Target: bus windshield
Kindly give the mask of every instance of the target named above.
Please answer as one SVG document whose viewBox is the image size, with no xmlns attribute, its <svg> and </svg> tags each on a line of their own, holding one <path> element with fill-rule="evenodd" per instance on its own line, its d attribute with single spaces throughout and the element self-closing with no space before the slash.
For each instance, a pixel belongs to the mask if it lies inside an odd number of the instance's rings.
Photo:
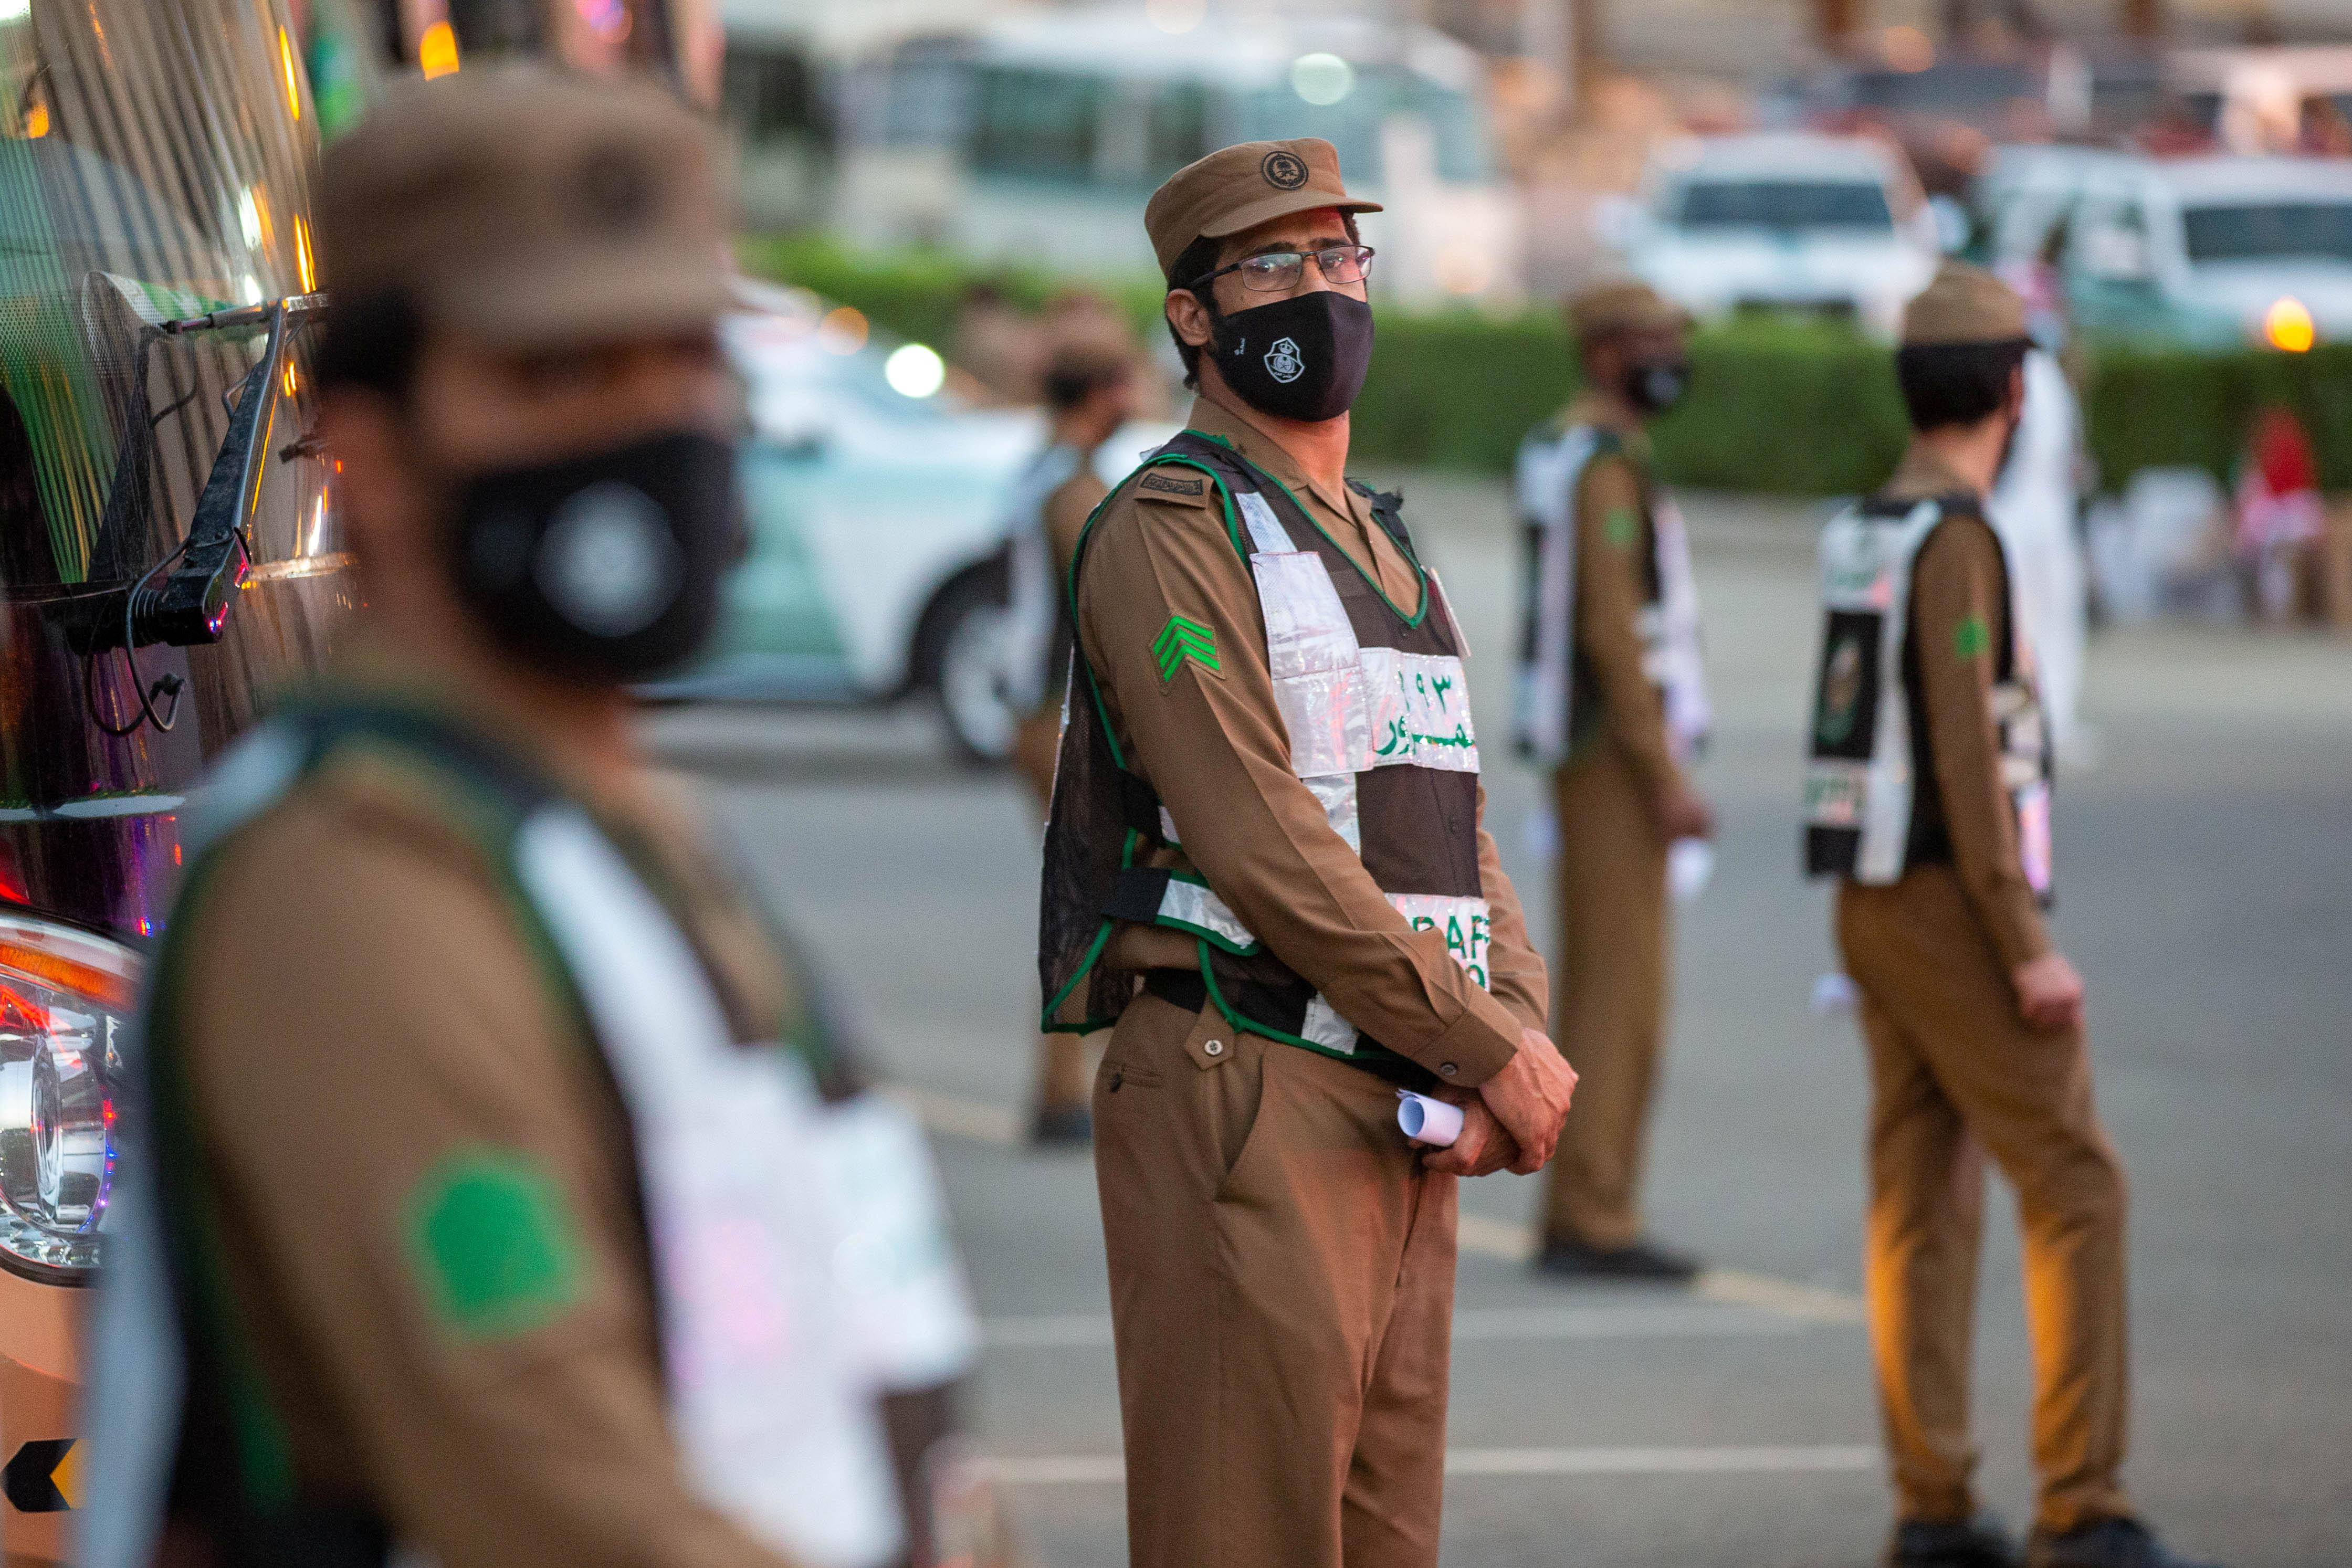
<svg viewBox="0 0 2352 1568">
<path fill-rule="evenodd" d="M 2219 204 L 2188 207 L 2182 214 L 2186 250 L 2191 263 L 2290 260 L 2352 261 L 2352 202 L 2318 202 Z"/>
<path fill-rule="evenodd" d="M 308 103 L 294 42 L 269 9 L 231 0 L 19 0 L 0 9 L 0 588 L 14 595 L 55 593 L 134 578 L 177 545 L 228 426 L 226 401 L 261 351 L 260 330 L 167 336 L 162 321 L 310 292 L 315 287 L 308 214 Z"/>
<path fill-rule="evenodd" d="M 1727 180 L 1693 182 L 1683 187 L 1676 221 L 1685 228 L 1851 229 L 1885 231 L 1894 225 L 1885 190 L 1875 183 L 1853 180 Z"/>
</svg>

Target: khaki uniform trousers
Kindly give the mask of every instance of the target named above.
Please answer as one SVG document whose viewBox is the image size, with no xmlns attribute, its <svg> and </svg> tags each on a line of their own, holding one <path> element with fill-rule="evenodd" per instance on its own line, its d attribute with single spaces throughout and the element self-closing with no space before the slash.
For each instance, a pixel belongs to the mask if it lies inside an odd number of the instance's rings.
<svg viewBox="0 0 2352 1568">
<path fill-rule="evenodd" d="M 1972 1512 L 1969 1370 L 1983 1195 L 1983 1155 L 1988 1150 L 2018 1193 L 2027 1312 L 2034 1355 L 2033 1457 L 2039 1481 L 2037 1523 L 2057 1532 L 2130 1510 L 2118 1482 L 2126 1427 L 2126 1188 L 2120 1165 L 2095 1113 L 2088 1046 L 2081 1030 L 2035 1032 L 2018 1013 L 2010 979 L 1951 867 L 1916 867 L 1892 886 L 1840 885 L 1835 925 L 1846 971 L 1857 987 L 1872 1076 L 1866 1276 L 1883 1418 L 1902 1517 L 1953 1521 Z"/>
<path fill-rule="evenodd" d="M 1085 1105 L 1089 1090 L 1092 1037 L 1039 1033 L 1036 1053 L 1035 1106 L 1044 1111 Z M 1032 791 L 1041 822 L 1049 811 L 1059 743 L 1060 704 L 1053 703 L 1024 719 L 1016 732 L 1011 760 Z"/>
<path fill-rule="evenodd" d="M 1235 1033 L 1212 1003 L 1196 1015 L 1147 994 L 1129 1006 L 1113 1032 L 1094 1090 L 1095 1151 L 1107 1245 L 1124 1435 L 1130 1568 L 1435 1568 L 1438 1552 L 1455 1254 L 1457 1177 L 1426 1173 L 1397 1126 L 1393 1087 L 1372 1074 L 1307 1050 Z"/>
<path fill-rule="evenodd" d="M 1603 741 L 1591 755 L 1556 770 L 1553 779 L 1557 826 L 1558 963 L 1555 968 L 1555 1039 L 1580 1077 L 1552 1166 L 1544 1217 L 1545 1236 L 1608 1249 L 1631 1245 L 1641 1235 L 1640 1179 L 1668 994 L 1669 910 L 1666 884 L 1666 851 L 1637 774 L 1613 746 Z"/>
</svg>

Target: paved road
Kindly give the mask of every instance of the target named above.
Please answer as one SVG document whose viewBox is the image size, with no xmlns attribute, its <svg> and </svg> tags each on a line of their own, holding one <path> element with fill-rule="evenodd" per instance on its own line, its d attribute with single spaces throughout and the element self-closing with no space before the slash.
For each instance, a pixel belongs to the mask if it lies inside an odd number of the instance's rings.
<svg viewBox="0 0 2352 1568">
<path fill-rule="evenodd" d="M 1717 499 L 1692 506 L 1723 727 L 1704 774 L 1724 821 L 1717 879 L 1683 924 L 1675 1039 L 1652 1155 L 1654 1228 L 1720 1266 L 1695 1293 L 1564 1288 L 1534 1282 L 1519 1265 L 1534 1191 L 1507 1176 L 1466 1188 L 1446 1525 L 1448 1565 L 1860 1568 L 1885 1523 L 1858 1283 L 1863 1070 L 1851 1020 L 1811 1016 L 1808 989 L 1829 963 L 1825 894 L 1795 880 L 1793 805 L 1811 628 L 1807 511 Z M 2352 647 L 2301 638 L 2166 629 L 2114 634 L 2095 649 L 2086 705 L 2099 756 L 2062 780 L 2059 936 L 2089 977 L 2103 1108 L 2134 1178 L 2135 1492 L 2177 1535 L 2243 1568 L 2352 1562 Z M 1026 1087 L 1036 824 L 1012 782 L 955 770 L 919 715 L 871 717 L 682 709 L 653 721 L 664 754 L 715 782 L 730 828 L 866 1013 L 881 1057 L 930 1113 L 990 1340 L 979 1417 L 1041 1559 L 1053 1568 L 1123 1564 L 1117 1410 L 1091 1168 L 1084 1157 L 1030 1155 L 1013 1137 Z M 1471 629 L 1476 712 L 1499 734 L 1514 555 L 1498 492 L 1475 483 L 1412 480 L 1410 507 Z M 1989 1500 L 2016 1520 L 2028 1513 L 2026 1344 L 2006 1199 L 1986 1241 L 1977 1402 Z M 1492 747 L 1491 821 L 1548 943 L 1533 780 Z"/>
</svg>

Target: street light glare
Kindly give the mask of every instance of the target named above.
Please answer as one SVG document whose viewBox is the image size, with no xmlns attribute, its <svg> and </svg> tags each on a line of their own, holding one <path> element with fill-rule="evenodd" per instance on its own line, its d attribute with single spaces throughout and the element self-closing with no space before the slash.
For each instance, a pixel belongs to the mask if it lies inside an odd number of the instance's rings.
<svg viewBox="0 0 2352 1568">
<path fill-rule="evenodd" d="M 1291 83 L 1299 99 L 1318 107 L 1335 105 L 1346 98 L 1354 87 L 1356 74 L 1349 62 L 1331 53 L 1319 52 L 1304 55 L 1294 62 L 1290 74 Z"/>
<path fill-rule="evenodd" d="M 2294 297 L 2281 298 L 2271 306 L 2264 318 L 2264 336 L 2271 346 L 2286 352 L 2300 353 L 2308 351 L 2315 346 L 2316 339 L 2315 321 L 2309 308 Z"/>
<path fill-rule="evenodd" d="M 927 345 L 909 342 L 895 350 L 885 361 L 885 377 L 893 390 L 908 398 L 924 399 L 934 395 L 944 386 L 946 368 L 942 358 Z"/>
</svg>

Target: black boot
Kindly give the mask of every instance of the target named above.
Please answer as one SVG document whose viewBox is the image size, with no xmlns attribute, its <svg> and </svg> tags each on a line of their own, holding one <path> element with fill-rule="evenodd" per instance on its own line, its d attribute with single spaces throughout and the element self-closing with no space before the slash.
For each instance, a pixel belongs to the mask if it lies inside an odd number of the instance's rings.
<svg viewBox="0 0 2352 1568">
<path fill-rule="evenodd" d="M 2134 1518 L 2107 1518 L 2058 1535 L 2036 1529 L 2028 1542 L 2027 1568 L 2215 1568 L 2219 1566 L 2178 1556 L 2165 1546 L 2148 1528 Z"/>
<path fill-rule="evenodd" d="M 2001 1521 L 1989 1513 L 1981 1513 L 1971 1520 L 1961 1521 L 1904 1521 L 1897 1523 L 1882 1558 L 1883 1568 L 2019 1568 L 2021 1558 Z"/>
<path fill-rule="evenodd" d="M 1571 1238 L 1547 1239 L 1534 1263 L 1538 1272 L 1563 1277 L 1675 1284 L 1688 1283 L 1699 1271 L 1698 1261 L 1644 1240 L 1617 1249 L 1597 1249 Z"/>
</svg>

